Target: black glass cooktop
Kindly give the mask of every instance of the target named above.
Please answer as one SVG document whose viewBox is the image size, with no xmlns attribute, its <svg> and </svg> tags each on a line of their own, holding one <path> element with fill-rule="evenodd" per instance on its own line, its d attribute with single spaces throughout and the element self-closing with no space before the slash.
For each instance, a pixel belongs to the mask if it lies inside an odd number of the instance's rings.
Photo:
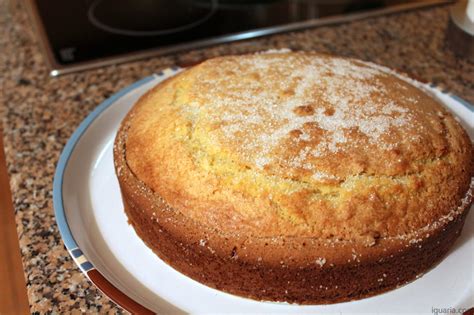
<svg viewBox="0 0 474 315">
<path fill-rule="evenodd" d="M 311 26 L 330 17 L 338 16 L 343 17 L 349 14 L 371 12 L 381 9 L 403 7 L 412 4 L 419 5 L 420 1 L 374 0 L 180 0 L 35 0 L 30 0 L 30 6 L 39 26 L 52 68 L 52 75 L 67 71 L 68 68 L 77 70 L 95 65 L 123 61 L 130 59 L 207 45 L 226 41 L 243 39 L 288 30 Z"/>
</svg>

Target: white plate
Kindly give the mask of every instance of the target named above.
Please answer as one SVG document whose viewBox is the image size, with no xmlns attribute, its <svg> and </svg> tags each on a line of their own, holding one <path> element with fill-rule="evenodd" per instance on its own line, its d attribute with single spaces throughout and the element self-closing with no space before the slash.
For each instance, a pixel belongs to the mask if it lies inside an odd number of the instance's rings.
<svg viewBox="0 0 474 315">
<path fill-rule="evenodd" d="M 58 166 L 54 184 L 54 205 L 58 223 L 66 246 L 81 269 L 102 290 L 119 304 L 132 311 L 137 310 L 130 306 L 130 301 L 159 313 L 314 313 L 322 314 L 331 313 L 345 314 L 354 313 L 421 313 L 432 314 L 434 308 L 471 308 L 474 304 L 474 214 L 470 212 L 461 236 L 447 257 L 438 265 L 419 279 L 398 289 L 373 297 L 357 301 L 323 306 L 304 306 L 279 303 L 259 302 L 227 294 L 203 285 L 179 273 L 159 259 L 141 240 L 128 223 L 124 213 L 118 184 L 114 171 L 112 150 L 114 138 L 120 123 L 130 108 L 141 95 L 162 80 L 174 74 L 179 69 L 170 69 L 162 73 L 146 78 L 123 90 L 103 103 L 83 122 L 65 147 Z M 474 133 L 474 111 L 471 105 L 454 96 L 425 85 L 429 89 L 461 119 L 473 140 Z M 93 271 L 102 276 L 123 294 L 118 293 L 91 276 Z"/>
</svg>

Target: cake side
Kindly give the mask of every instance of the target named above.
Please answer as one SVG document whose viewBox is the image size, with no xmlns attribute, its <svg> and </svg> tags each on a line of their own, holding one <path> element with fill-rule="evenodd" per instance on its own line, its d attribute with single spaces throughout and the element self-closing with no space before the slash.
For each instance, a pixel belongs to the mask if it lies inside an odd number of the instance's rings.
<svg viewBox="0 0 474 315">
<path fill-rule="evenodd" d="M 125 122 L 117 137 L 114 149 L 115 161 L 126 213 L 137 233 L 158 256 L 177 270 L 208 286 L 234 294 L 259 300 L 280 301 L 304 304 L 323 304 L 340 302 L 363 298 L 384 292 L 416 279 L 439 261 L 459 236 L 472 200 L 472 191 L 466 197 L 449 219 L 443 221 L 428 233 L 424 231 L 418 233 L 418 238 L 380 239 L 374 247 L 354 242 L 334 241 L 304 237 L 281 237 L 247 238 L 237 235 L 223 235 L 208 226 L 202 226 L 171 207 L 132 173 L 125 160 L 125 144 L 127 124 Z"/>
</svg>

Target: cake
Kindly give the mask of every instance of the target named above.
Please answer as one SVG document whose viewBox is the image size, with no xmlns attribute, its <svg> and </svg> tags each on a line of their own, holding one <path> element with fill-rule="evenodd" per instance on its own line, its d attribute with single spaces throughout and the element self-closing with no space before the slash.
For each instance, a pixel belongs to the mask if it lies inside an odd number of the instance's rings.
<svg viewBox="0 0 474 315">
<path fill-rule="evenodd" d="M 458 121 L 435 99 L 407 77 L 372 63 L 314 53 L 276 52 L 214 58 L 187 69 L 159 84 L 139 99 L 122 122 L 114 143 L 114 161 L 126 215 L 139 237 L 164 261 L 177 270 L 203 284 L 233 294 L 258 300 L 308 304 L 325 304 L 364 298 L 396 288 L 421 276 L 441 260 L 459 236 L 472 201 L 474 166 L 472 142 Z"/>
</svg>

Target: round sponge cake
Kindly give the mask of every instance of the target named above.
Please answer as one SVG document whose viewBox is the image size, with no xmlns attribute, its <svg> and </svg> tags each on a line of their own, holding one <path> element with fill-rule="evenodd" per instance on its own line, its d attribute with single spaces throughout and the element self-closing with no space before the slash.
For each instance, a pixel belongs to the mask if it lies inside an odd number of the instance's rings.
<svg viewBox="0 0 474 315">
<path fill-rule="evenodd" d="M 420 276 L 443 257 L 460 233 L 472 200 L 471 180 L 474 173 L 472 142 L 460 125 L 446 109 L 407 78 L 370 63 L 313 53 L 276 52 L 250 55 L 215 58 L 188 69 L 158 85 L 141 98 L 124 119 L 115 141 L 114 158 L 126 212 L 137 233 L 158 256 L 176 269 L 198 281 L 215 288 L 254 299 L 303 303 L 331 303 L 366 297 L 397 287 Z"/>
</svg>

